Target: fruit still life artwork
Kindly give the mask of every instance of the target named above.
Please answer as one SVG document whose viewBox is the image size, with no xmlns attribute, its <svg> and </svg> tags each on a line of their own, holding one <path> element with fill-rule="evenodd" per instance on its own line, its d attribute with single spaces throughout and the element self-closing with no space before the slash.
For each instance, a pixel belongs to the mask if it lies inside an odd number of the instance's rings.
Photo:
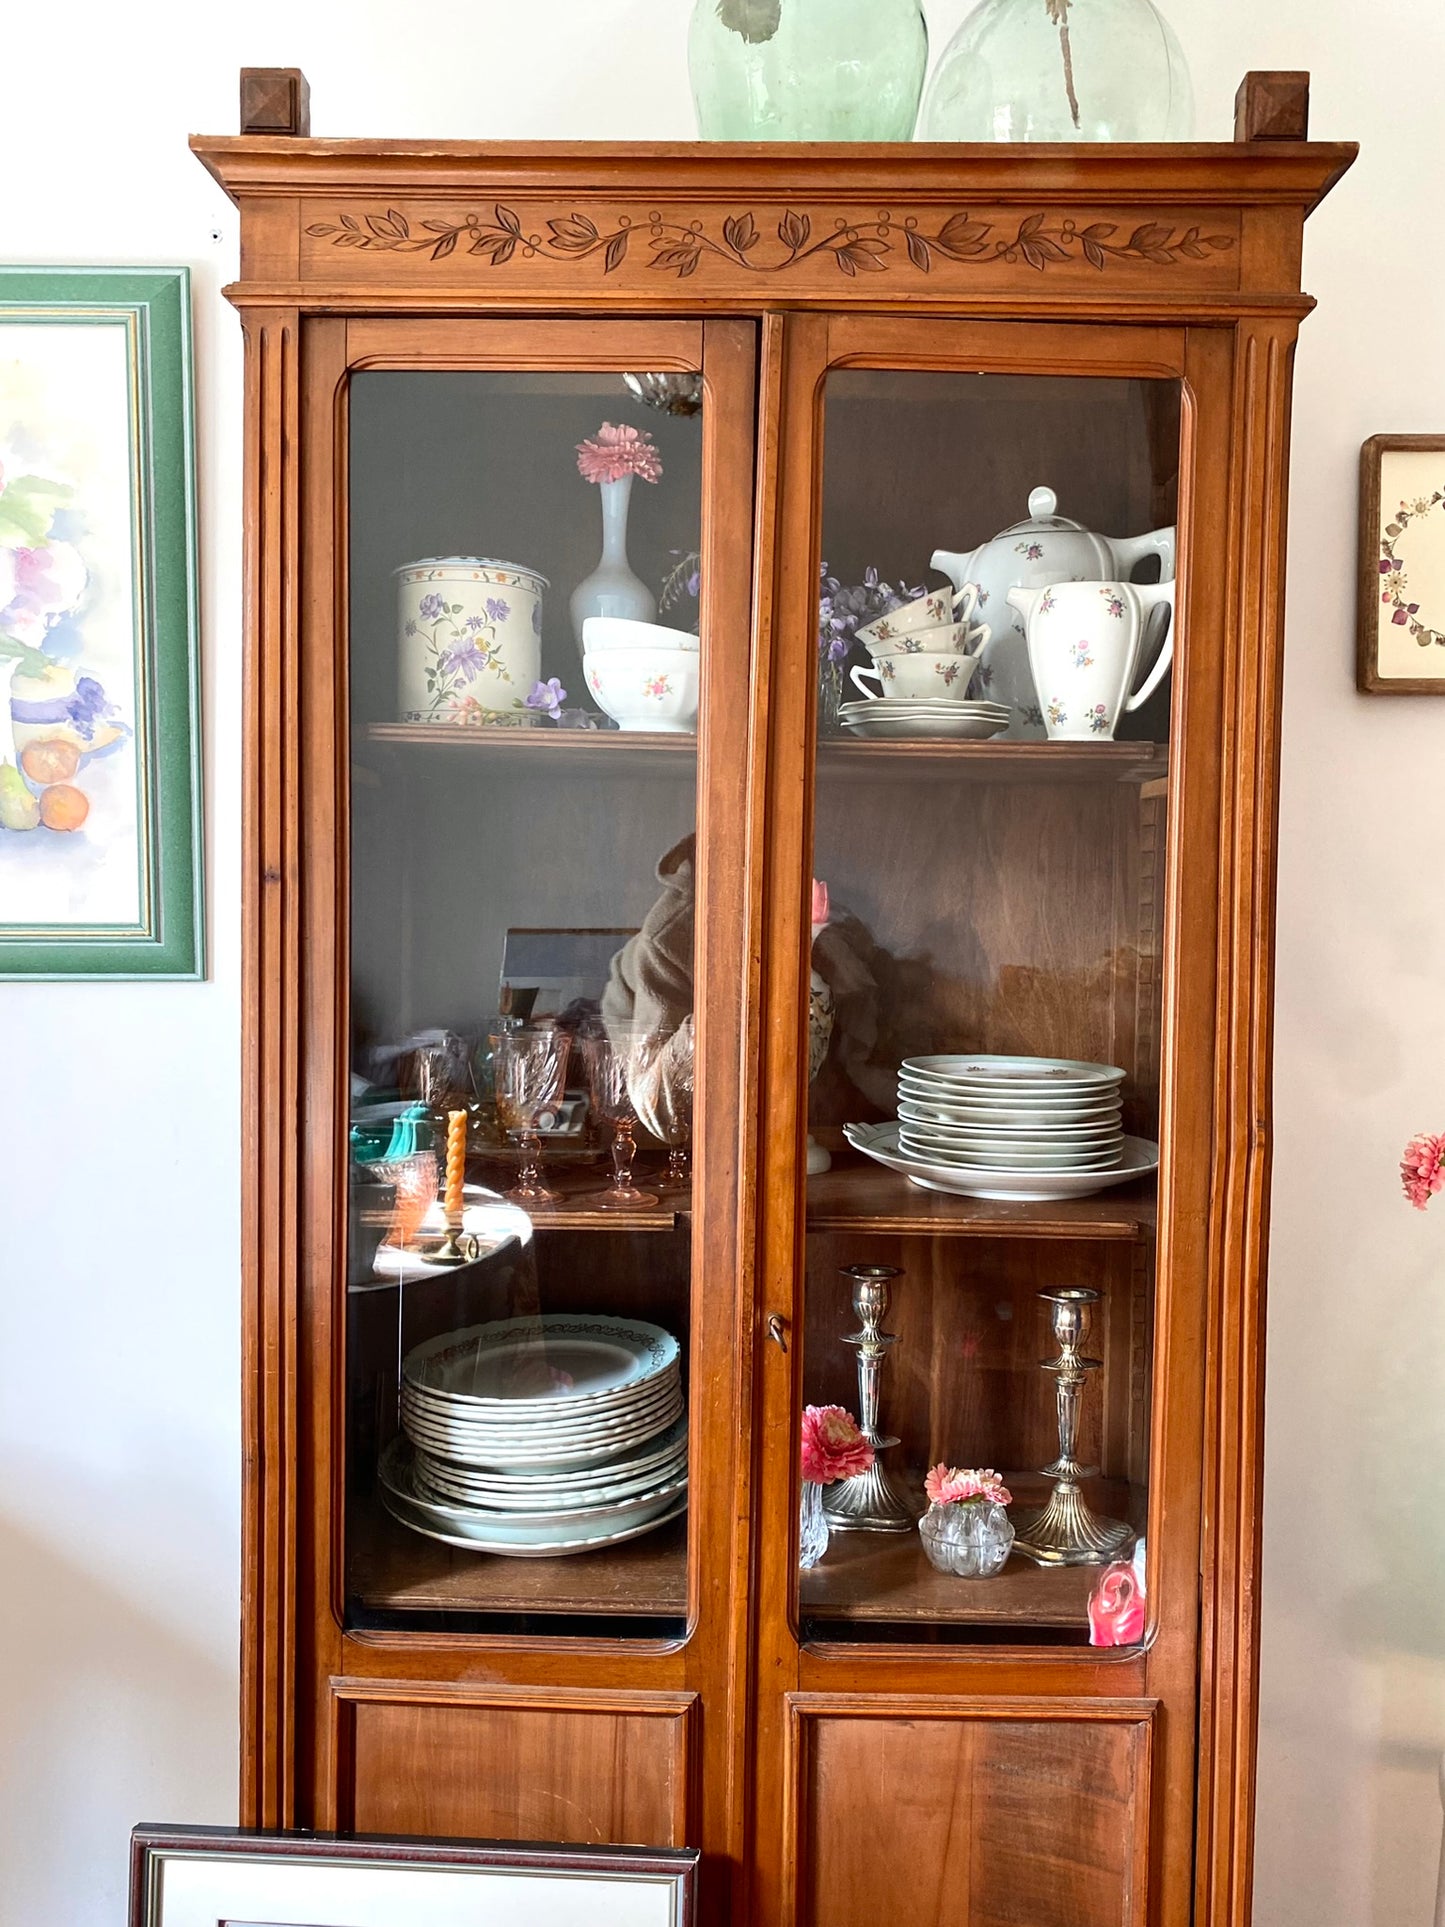
<svg viewBox="0 0 1445 1927">
<path fill-rule="evenodd" d="M 135 542 L 135 435 L 125 329 L 35 322 L 0 330 L 0 923 L 72 931 L 134 927 L 143 914 L 145 839 L 135 733 L 139 684 L 137 639 L 143 623 Z"/>
</svg>

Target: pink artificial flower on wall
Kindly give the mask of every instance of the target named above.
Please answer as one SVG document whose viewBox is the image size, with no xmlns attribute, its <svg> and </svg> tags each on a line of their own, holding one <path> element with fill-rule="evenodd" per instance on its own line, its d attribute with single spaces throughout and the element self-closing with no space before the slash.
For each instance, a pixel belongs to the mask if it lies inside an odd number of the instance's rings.
<svg viewBox="0 0 1445 1927">
<path fill-rule="evenodd" d="M 853 1417 L 841 1406 L 806 1407 L 803 1414 L 801 1452 L 802 1477 L 806 1481 L 821 1485 L 868 1471 L 874 1463 L 874 1448 L 866 1441 Z"/>
<path fill-rule="evenodd" d="M 1405 1197 L 1416 1209 L 1425 1210 L 1431 1196 L 1445 1189 L 1445 1136 L 1422 1133 L 1412 1138 L 1405 1148 L 1400 1165 L 1401 1180 Z"/>
<path fill-rule="evenodd" d="M 648 483 L 656 483 L 662 475 L 661 459 L 649 433 L 627 424 L 619 425 L 603 422 L 595 440 L 585 440 L 577 446 L 578 470 L 585 480 L 596 484 L 615 482 L 634 475 Z"/>
</svg>

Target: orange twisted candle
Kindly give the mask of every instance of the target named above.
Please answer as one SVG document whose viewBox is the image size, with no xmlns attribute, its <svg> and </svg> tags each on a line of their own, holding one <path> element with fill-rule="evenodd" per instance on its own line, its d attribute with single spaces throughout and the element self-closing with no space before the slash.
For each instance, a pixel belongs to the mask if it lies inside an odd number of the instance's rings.
<svg viewBox="0 0 1445 1927">
<path fill-rule="evenodd" d="M 467 1116 L 465 1110 L 453 1110 L 448 1113 L 447 1145 L 444 1205 L 447 1224 L 450 1229 L 459 1229 L 463 1221 L 463 1195 Z"/>
</svg>

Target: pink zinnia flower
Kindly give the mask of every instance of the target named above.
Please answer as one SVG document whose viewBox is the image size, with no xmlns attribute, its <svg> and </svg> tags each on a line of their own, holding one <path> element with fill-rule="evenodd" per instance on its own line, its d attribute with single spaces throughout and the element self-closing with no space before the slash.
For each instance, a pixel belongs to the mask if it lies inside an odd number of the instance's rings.
<svg viewBox="0 0 1445 1927">
<path fill-rule="evenodd" d="M 656 483 L 663 473 L 660 456 L 648 432 L 626 424 L 615 425 L 604 421 L 595 440 L 585 440 L 577 446 L 578 468 L 584 479 L 593 483 L 613 482 L 634 475 L 650 483 Z"/>
<path fill-rule="evenodd" d="M 804 1409 L 802 1424 L 801 1462 L 803 1479 L 812 1483 L 825 1484 L 870 1470 L 874 1462 L 874 1449 L 863 1437 L 855 1420 L 843 1407 L 832 1405 L 820 1407 L 809 1406 Z"/>
<path fill-rule="evenodd" d="M 1445 1136 L 1422 1133 L 1411 1139 L 1405 1149 L 1400 1166 L 1402 1185 L 1406 1199 L 1417 1209 L 1424 1210 L 1431 1196 L 1445 1188 Z"/>
<path fill-rule="evenodd" d="M 990 1468 L 967 1470 L 948 1467 L 941 1463 L 929 1471 L 925 1479 L 925 1494 L 935 1506 L 981 1499 L 1005 1506 L 1011 1503 L 1012 1496 L 997 1472 Z"/>
</svg>

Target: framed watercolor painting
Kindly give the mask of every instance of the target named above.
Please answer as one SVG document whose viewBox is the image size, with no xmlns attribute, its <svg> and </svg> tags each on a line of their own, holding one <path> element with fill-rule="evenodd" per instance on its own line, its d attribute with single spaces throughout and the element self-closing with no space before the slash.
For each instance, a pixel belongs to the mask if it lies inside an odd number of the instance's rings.
<svg viewBox="0 0 1445 1927">
<path fill-rule="evenodd" d="M 132 1836 L 130 1927 L 694 1927 L 698 1854 L 687 1850 L 383 1839 L 187 1828 L 137 1827 Z"/>
<path fill-rule="evenodd" d="M 190 301 L 186 269 L 0 269 L 0 978 L 197 977 L 204 974 Z"/>
<path fill-rule="evenodd" d="M 1361 450 L 1357 686 L 1364 693 L 1445 694 L 1445 436 L 1405 435 L 1372 437 Z"/>
</svg>

